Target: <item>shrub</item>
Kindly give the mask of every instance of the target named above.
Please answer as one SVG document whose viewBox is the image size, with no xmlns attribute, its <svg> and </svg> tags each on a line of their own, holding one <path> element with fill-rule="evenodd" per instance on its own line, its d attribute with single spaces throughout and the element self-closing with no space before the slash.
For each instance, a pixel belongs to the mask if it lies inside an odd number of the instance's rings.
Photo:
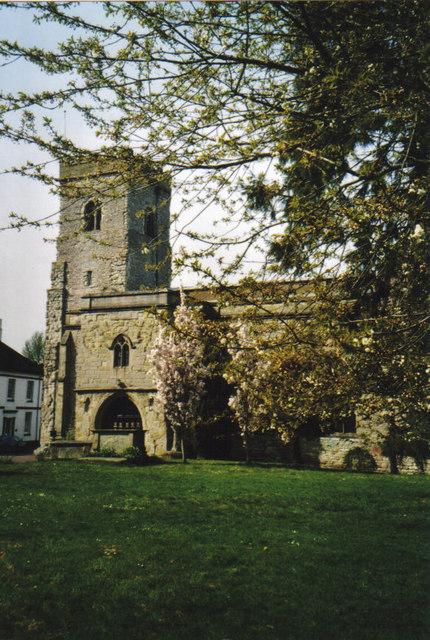
<svg viewBox="0 0 430 640">
<path fill-rule="evenodd" d="M 123 451 L 122 455 L 126 460 L 126 464 L 132 464 L 136 465 L 143 464 L 147 462 L 148 458 L 146 454 L 143 450 L 138 447 L 134 446 L 130 446 Z"/>
<path fill-rule="evenodd" d="M 355 447 L 348 452 L 345 456 L 344 461 L 344 465 L 345 469 L 352 471 L 369 472 L 374 472 L 377 466 L 375 460 L 371 454 L 365 449 L 360 447 Z"/>
<path fill-rule="evenodd" d="M 103 447 L 98 451 L 94 451 L 89 453 L 88 455 L 92 457 L 122 457 L 122 454 L 116 451 L 114 448 L 110 447 Z"/>
</svg>

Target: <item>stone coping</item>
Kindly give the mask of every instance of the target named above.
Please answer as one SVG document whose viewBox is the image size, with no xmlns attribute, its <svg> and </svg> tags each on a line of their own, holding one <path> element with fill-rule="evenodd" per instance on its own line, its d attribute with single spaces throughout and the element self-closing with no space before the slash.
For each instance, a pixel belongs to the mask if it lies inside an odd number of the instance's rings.
<svg viewBox="0 0 430 640">
<path fill-rule="evenodd" d="M 110 298 L 119 296 L 124 297 L 137 296 L 150 296 L 166 294 L 172 293 L 173 294 L 179 295 L 179 289 L 162 288 L 146 290 L 138 290 L 118 291 L 106 292 L 89 294 L 81 295 L 82 299 L 93 298 Z"/>
<path fill-rule="evenodd" d="M 53 440 L 46 444 L 50 445 L 48 446 L 59 447 L 68 447 L 73 448 L 85 446 L 91 446 L 93 442 L 89 441 L 64 440 Z"/>
<path fill-rule="evenodd" d="M 78 457 L 77 461 L 81 462 L 107 463 L 112 463 L 117 464 L 122 463 L 126 461 L 126 457 L 109 457 L 87 456 L 83 456 L 79 458 Z"/>
<path fill-rule="evenodd" d="M 93 433 L 114 433 L 119 434 L 123 433 L 125 434 L 137 432 L 145 433 L 147 430 L 142 429 L 138 428 L 134 428 L 114 429 L 108 429 L 98 428 L 89 430 Z"/>
<path fill-rule="evenodd" d="M 127 394 L 128 393 L 142 392 L 151 393 L 156 393 L 157 389 L 154 387 L 123 387 L 118 386 L 114 387 L 110 387 L 94 388 L 95 387 L 87 388 L 79 388 L 75 389 L 75 393 L 87 394 L 108 393 L 115 393 L 121 391 Z"/>
<path fill-rule="evenodd" d="M 142 308 L 163 307 L 176 306 L 179 302 L 179 292 L 172 290 L 162 290 L 153 292 L 123 292 L 100 294 L 84 296 L 81 298 L 82 302 L 82 307 L 79 311 L 84 313 L 87 312 L 105 310 Z"/>
<path fill-rule="evenodd" d="M 336 438 L 345 439 L 353 439 L 358 440 L 362 439 L 362 436 L 361 436 L 355 432 L 336 432 L 329 434 L 320 436 L 317 440 L 332 439 Z M 311 439 L 314 440 L 315 438 Z"/>
</svg>

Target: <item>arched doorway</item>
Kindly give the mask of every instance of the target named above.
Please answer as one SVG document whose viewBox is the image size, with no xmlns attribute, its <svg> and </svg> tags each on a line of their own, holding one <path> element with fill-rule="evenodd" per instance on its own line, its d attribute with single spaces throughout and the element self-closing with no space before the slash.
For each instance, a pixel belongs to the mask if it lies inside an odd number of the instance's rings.
<svg viewBox="0 0 430 640">
<path fill-rule="evenodd" d="M 142 429 L 142 421 L 139 412 L 137 408 L 127 395 L 121 394 L 107 399 L 100 408 L 96 420 L 96 429 L 111 430 L 127 430 Z"/>
<path fill-rule="evenodd" d="M 124 449 L 132 445 L 143 449 L 144 441 L 144 433 L 140 414 L 136 406 L 126 394 L 120 393 L 110 397 L 101 406 L 96 417 L 94 430 L 98 435 L 98 449 L 102 446 L 112 446 L 117 449 Z"/>
</svg>

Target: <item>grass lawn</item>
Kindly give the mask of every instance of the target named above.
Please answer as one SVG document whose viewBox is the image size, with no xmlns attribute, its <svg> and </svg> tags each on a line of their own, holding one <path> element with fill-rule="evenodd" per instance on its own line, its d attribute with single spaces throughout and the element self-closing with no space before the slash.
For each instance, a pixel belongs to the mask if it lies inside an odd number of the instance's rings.
<svg viewBox="0 0 430 640">
<path fill-rule="evenodd" d="M 402 477 L 288 470 L 276 466 L 252 467 L 234 463 L 194 461 L 184 466 L 178 463 L 147 467 L 125 467 L 97 463 L 53 462 L 0 466 L 0 640 L 24 638 L 82 640 L 92 639 L 223 640 L 349 640 L 416 640 L 430 637 L 424 623 L 429 603 L 426 581 L 430 529 L 428 519 L 429 479 L 420 476 Z"/>
</svg>

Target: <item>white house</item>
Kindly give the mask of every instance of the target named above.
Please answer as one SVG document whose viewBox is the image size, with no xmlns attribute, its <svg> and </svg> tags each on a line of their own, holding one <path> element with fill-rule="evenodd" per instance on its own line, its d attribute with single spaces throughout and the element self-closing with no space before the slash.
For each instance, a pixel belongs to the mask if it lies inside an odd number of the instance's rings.
<svg viewBox="0 0 430 640">
<path fill-rule="evenodd" d="M 43 367 L 28 359 L 4 343 L 0 341 L 0 434 L 15 436 L 29 443 L 38 441 L 40 436 L 40 414 L 42 394 L 42 385 Z"/>
</svg>

